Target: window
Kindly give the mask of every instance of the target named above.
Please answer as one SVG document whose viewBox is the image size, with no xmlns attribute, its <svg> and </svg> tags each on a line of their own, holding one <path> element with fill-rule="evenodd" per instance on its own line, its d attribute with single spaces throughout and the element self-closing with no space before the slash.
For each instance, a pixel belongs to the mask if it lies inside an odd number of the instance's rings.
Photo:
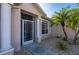
<svg viewBox="0 0 79 59">
<path fill-rule="evenodd" d="M 33 21 L 33 16 L 27 14 L 21 13 L 21 18 L 24 19 Z"/>
<path fill-rule="evenodd" d="M 48 32 L 48 23 L 46 21 L 42 21 L 42 34 L 47 34 Z"/>
</svg>

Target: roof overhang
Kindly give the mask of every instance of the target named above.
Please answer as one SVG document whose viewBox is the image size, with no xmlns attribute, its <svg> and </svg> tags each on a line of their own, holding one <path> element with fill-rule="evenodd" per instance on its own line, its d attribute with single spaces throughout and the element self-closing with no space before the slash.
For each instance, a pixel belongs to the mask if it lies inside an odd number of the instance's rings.
<svg viewBox="0 0 79 59">
<path fill-rule="evenodd" d="M 39 12 L 43 14 L 42 16 L 48 16 L 46 14 L 39 5 L 38 3 L 32 3 Z M 23 3 L 13 3 L 13 5 L 18 6 Z"/>
<path fill-rule="evenodd" d="M 37 10 L 43 14 L 43 16 L 47 16 L 46 15 L 45 13 L 39 5 L 38 3 L 32 3 L 37 9 Z"/>
</svg>

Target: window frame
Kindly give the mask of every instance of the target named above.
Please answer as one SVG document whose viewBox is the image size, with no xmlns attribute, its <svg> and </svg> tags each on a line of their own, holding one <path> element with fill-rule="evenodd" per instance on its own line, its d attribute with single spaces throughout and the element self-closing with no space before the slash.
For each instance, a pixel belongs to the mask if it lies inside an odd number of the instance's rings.
<svg viewBox="0 0 79 59">
<path fill-rule="evenodd" d="M 42 29 L 42 34 L 46 34 L 50 33 L 49 32 L 48 25 L 48 20 L 42 19 L 41 25 L 42 27 L 41 31 Z M 43 22 L 47 23 L 46 24 L 45 26 L 44 24 L 45 28 L 43 28 Z M 43 30 L 45 30 L 45 32 L 43 33 Z"/>
</svg>

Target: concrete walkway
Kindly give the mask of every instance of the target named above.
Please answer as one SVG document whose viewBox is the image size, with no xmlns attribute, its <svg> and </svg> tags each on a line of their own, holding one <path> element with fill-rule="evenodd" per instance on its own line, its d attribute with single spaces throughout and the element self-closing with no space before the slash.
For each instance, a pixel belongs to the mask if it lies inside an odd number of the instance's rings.
<svg viewBox="0 0 79 59">
<path fill-rule="evenodd" d="M 32 44 L 28 44 L 23 47 L 28 50 L 34 55 L 56 55 L 56 52 L 54 52 L 49 49 L 43 48 L 39 46 L 39 45 L 35 43 L 30 43 Z"/>
</svg>

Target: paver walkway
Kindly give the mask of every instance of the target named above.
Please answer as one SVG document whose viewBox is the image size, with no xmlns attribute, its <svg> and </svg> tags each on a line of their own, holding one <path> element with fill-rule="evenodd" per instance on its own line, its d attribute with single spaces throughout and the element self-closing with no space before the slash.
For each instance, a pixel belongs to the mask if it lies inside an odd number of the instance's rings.
<svg viewBox="0 0 79 59">
<path fill-rule="evenodd" d="M 28 44 L 23 47 L 28 50 L 34 55 L 56 55 L 56 52 L 54 52 L 49 49 L 41 47 L 37 44 L 35 43 L 30 43 L 32 44 Z"/>
</svg>

